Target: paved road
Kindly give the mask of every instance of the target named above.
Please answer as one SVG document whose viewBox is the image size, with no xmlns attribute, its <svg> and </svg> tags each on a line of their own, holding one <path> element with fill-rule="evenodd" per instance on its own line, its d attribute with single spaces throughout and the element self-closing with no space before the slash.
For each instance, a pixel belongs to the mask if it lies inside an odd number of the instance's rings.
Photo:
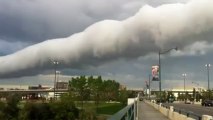
<svg viewBox="0 0 213 120">
<path fill-rule="evenodd" d="M 142 101 L 140 101 L 138 107 L 139 107 L 138 109 L 139 111 L 138 110 L 139 119 L 137 120 L 169 120 L 168 118 L 155 109 L 151 106 L 147 104 Z"/>
<path fill-rule="evenodd" d="M 180 109 L 191 112 L 197 114 L 201 116 L 205 114 L 205 115 L 209 115 L 213 116 L 213 107 L 206 107 L 199 105 L 190 104 L 176 103 L 165 103 L 164 105 L 174 106 L 174 108 Z"/>
</svg>

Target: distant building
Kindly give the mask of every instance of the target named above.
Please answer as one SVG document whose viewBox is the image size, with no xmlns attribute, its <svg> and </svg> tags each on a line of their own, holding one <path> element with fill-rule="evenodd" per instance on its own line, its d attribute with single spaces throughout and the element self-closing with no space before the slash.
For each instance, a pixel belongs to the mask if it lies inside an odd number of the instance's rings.
<svg viewBox="0 0 213 120">
<path fill-rule="evenodd" d="M 68 89 L 68 82 L 57 82 L 56 85 L 56 89 Z"/>
<path fill-rule="evenodd" d="M 126 88 L 126 86 L 124 85 L 120 85 L 119 88 L 119 90 L 125 90 Z"/>
<path fill-rule="evenodd" d="M 68 89 L 68 82 L 64 82 L 60 81 L 58 82 L 56 82 L 56 90 L 67 89 Z M 66 92 L 55 92 L 55 96 L 58 98 L 63 94 Z"/>
<path fill-rule="evenodd" d="M 35 92 L 37 93 L 30 93 L 23 98 L 25 99 L 29 99 L 33 100 L 38 99 L 47 99 L 48 98 L 50 93 L 39 93 Z M 51 87 L 45 86 L 43 86 L 39 84 L 40 85 L 34 86 L 29 86 L 28 89 L 31 90 L 46 90 L 51 89 Z"/>
<path fill-rule="evenodd" d="M 51 89 L 51 87 L 45 86 L 43 86 L 39 84 L 38 86 L 29 86 L 28 89 L 31 90 L 36 90 L 41 89 L 39 90 L 44 89 Z"/>
</svg>

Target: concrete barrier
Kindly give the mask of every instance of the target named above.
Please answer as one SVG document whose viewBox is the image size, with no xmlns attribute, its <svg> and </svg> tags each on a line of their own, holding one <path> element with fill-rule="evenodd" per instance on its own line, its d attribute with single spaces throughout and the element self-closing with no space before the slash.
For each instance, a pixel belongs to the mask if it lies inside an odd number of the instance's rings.
<svg viewBox="0 0 213 120">
<path fill-rule="evenodd" d="M 187 120 L 187 116 L 182 114 L 179 114 L 179 120 Z"/>
<path fill-rule="evenodd" d="M 159 110 L 163 115 L 168 116 L 168 112 L 169 110 L 163 107 L 160 107 Z"/>
<path fill-rule="evenodd" d="M 213 117 L 208 115 L 202 115 L 202 120 L 213 120 Z"/>
<path fill-rule="evenodd" d="M 173 112 L 173 120 L 178 120 L 179 118 L 179 113 L 175 112 Z"/>
<path fill-rule="evenodd" d="M 168 117 L 169 119 L 173 119 L 173 117 L 174 107 L 172 106 L 170 106 Z"/>
<path fill-rule="evenodd" d="M 149 101 L 145 101 L 146 103 L 152 106 L 156 109 L 160 111 L 163 115 L 167 116 L 170 120 L 197 120 L 192 118 L 185 116 L 187 115 L 179 114 L 178 112 L 174 112 L 174 107 L 172 106 L 171 105 L 169 109 L 168 109 L 164 107 L 163 108 L 161 102 L 159 105 L 155 103 Z M 208 115 L 203 115 L 202 118 L 202 120 L 213 120 L 213 117 Z"/>
</svg>

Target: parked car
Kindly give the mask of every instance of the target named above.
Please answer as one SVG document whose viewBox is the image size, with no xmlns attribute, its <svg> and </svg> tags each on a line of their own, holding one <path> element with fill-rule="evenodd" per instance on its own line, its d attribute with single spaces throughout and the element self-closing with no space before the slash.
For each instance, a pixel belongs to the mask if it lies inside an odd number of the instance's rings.
<svg viewBox="0 0 213 120">
<path fill-rule="evenodd" d="M 213 100 L 206 100 L 202 101 L 201 105 L 204 106 L 213 106 Z"/>
<path fill-rule="evenodd" d="M 192 102 L 188 100 L 184 100 L 186 101 L 183 103 L 188 104 L 192 104 Z"/>
</svg>

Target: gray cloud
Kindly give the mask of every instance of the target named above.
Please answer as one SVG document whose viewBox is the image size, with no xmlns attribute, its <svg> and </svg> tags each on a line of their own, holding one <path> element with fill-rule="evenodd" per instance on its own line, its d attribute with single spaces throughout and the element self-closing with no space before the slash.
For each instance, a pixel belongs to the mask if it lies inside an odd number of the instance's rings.
<svg viewBox="0 0 213 120">
<path fill-rule="evenodd" d="M 187 46 L 197 41 L 206 41 L 210 43 L 213 41 L 211 41 L 213 30 L 213 24 L 212 6 L 211 8 L 212 1 L 206 1 L 192 1 L 186 4 L 177 4 L 163 5 L 156 8 L 148 6 L 142 7 L 136 15 L 121 21 L 106 20 L 94 24 L 90 26 L 82 32 L 73 35 L 67 38 L 49 40 L 26 48 L 13 54 L 5 56 L 0 58 L 1 67 L 0 72 L 0 77 L 10 77 L 36 74 L 41 70 L 45 70 L 51 67 L 50 60 L 58 60 L 62 63 L 61 67 L 86 68 L 89 66 L 98 65 L 108 61 L 115 60 L 121 58 L 126 58 L 130 59 L 139 57 L 140 56 L 144 56 L 150 53 L 158 51 L 160 49 L 168 48 L 172 46 L 177 46 L 182 49 Z M 52 20 L 56 21 L 60 21 L 58 25 L 58 29 L 52 29 L 60 31 L 60 27 L 63 23 L 63 19 L 60 18 Z M 93 14 L 89 13 L 92 16 L 100 15 L 101 11 Z M 51 14 L 47 17 L 51 18 Z M 59 12 L 58 14 L 64 14 Z M 29 19 L 32 19 L 30 15 Z"/>
<path fill-rule="evenodd" d="M 16 49 L 16 44 L 19 46 L 26 47 L 26 45 L 31 45 L 50 39 L 56 38 L 67 37 L 74 33 L 79 32 L 83 30 L 90 25 L 98 21 L 105 19 L 118 19 L 120 20 L 128 17 L 134 13 L 140 8 L 143 3 L 139 0 L 134 0 L 130 1 L 126 0 L 118 0 L 110 2 L 107 0 L 93 0 L 89 1 L 79 0 L 78 1 L 74 0 L 54 0 L 56 1 L 48 0 L 16 0 L 10 1 L 0 0 L 0 38 L 3 42 L 7 41 L 8 50 L 3 48 L 5 47 L 0 47 L 1 55 L 10 54 L 22 48 L 19 47 Z M 20 45 L 21 42 L 24 45 Z"/>
<path fill-rule="evenodd" d="M 109 19 L 118 19 L 116 18 L 122 19 L 126 17 L 135 12 L 140 7 L 135 7 L 135 5 L 130 5 L 131 10 L 127 8 L 122 7 L 128 4 L 127 0 L 110 1 L 113 2 L 109 4 L 108 0 L 93 0 L 89 1 L 81 0 L 75 1 L 77 0 L 62 0 L 58 1 L 58 0 L 54 1 L 50 0 L 18 0 L 8 1 L 0 0 L 0 34 L 1 39 L 5 39 L 9 41 L 17 41 L 17 39 L 21 41 L 32 41 L 35 43 L 43 41 L 47 39 L 50 39 L 58 37 L 66 37 L 73 33 L 79 32 L 89 25 L 97 21 L 108 18 Z M 135 1 L 139 4 L 138 0 L 134 0 L 132 3 Z"/>
<path fill-rule="evenodd" d="M 28 44 L 24 42 L 24 43 L 20 41 L 15 42 L 11 42 L 3 40 L 0 39 L 0 52 L 3 54 L 0 54 L 0 56 L 6 55 L 10 53 L 12 53 L 19 50 L 24 49 L 22 48 L 28 46 Z"/>
</svg>

